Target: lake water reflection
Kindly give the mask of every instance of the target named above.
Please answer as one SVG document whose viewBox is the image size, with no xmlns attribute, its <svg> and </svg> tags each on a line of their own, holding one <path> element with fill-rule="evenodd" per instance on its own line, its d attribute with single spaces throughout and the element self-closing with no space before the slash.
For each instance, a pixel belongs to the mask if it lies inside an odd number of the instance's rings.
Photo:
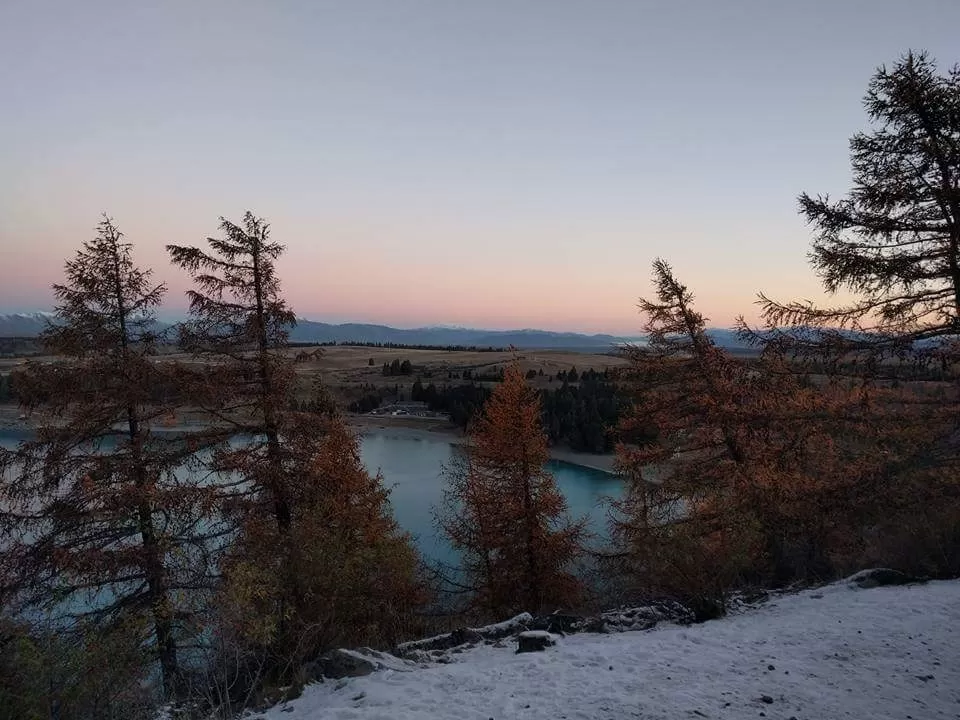
<svg viewBox="0 0 960 720">
<path fill-rule="evenodd" d="M 444 482 L 443 469 L 450 464 L 458 449 L 444 438 L 415 438 L 382 430 L 368 433 L 362 436 L 361 455 L 364 464 L 370 472 L 381 471 L 386 486 L 391 489 L 391 501 L 396 519 L 401 527 L 413 534 L 421 552 L 427 560 L 454 561 L 452 550 L 435 528 L 432 511 L 441 501 Z M 590 530 L 600 536 L 606 533 L 604 498 L 621 496 L 622 486 L 620 479 L 607 473 L 563 462 L 551 461 L 549 467 L 566 499 L 573 517 L 588 516 Z M 0 430 L 0 447 L 12 448 L 29 434 L 20 431 Z"/>
<path fill-rule="evenodd" d="M 433 508 L 441 502 L 444 482 L 442 472 L 458 451 L 454 445 L 442 438 L 415 438 L 393 435 L 387 429 L 363 436 L 361 451 L 362 459 L 369 472 L 381 471 L 386 485 L 392 489 L 391 498 L 396 519 L 402 527 L 415 535 L 420 550 L 427 559 L 452 560 L 452 551 L 434 526 Z M 620 497 L 622 490 L 622 482 L 611 474 L 563 462 L 551 461 L 548 465 L 567 501 L 573 517 L 588 516 L 590 531 L 603 535 L 606 529 L 606 511 L 604 500 L 609 497 Z"/>
</svg>

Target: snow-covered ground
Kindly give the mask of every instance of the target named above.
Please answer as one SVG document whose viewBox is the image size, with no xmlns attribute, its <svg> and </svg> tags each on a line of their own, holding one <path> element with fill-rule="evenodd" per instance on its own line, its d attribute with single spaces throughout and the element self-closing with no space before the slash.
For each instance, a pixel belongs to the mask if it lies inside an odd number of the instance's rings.
<svg viewBox="0 0 960 720">
<path fill-rule="evenodd" d="M 694 626 L 661 625 L 650 631 L 606 635 L 588 634 L 566 636 L 545 652 L 514 654 L 515 641 L 505 647 L 481 646 L 453 656 L 454 663 L 404 671 L 382 670 L 366 677 L 309 685 L 300 698 L 256 716 L 273 720 L 381 719 L 386 720 L 456 719 L 473 720 L 566 719 L 757 718 L 833 720 L 843 718 L 918 720 L 960 717 L 960 580 L 907 586 L 859 589 L 846 582 L 776 599 L 742 614 Z"/>
</svg>

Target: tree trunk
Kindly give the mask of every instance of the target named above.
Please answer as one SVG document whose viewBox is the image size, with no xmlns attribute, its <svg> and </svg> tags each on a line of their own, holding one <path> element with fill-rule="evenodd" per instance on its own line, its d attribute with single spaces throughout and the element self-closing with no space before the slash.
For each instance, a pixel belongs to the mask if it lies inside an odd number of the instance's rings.
<svg viewBox="0 0 960 720">
<path fill-rule="evenodd" d="M 530 469 L 525 458 L 521 468 L 522 477 L 519 479 L 522 484 L 524 517 L 526 536 L 527 583 L 528 589 L 527 610 L 537 614 L 541 609 L 542 595 L 540 583 L 535 544 L 536 538 L 535 525 L 536 519 L 533 512 L 533 503 L 530 480 Z"/>
<path fill-rule="evenodd" d="M 173 697 L 177 690 L 179 671 L 170 600 L 168 596 L 162 552 L 157 541 L 150 501 L 144 496 L 150 484 L 142 455 L 140 418 L 136 407 L 131 402 L 126 408 L 135 486 L 140 494 L 137 509 L 137 522 L 144 554 L 144 570 L 146 576 L 162 677 L 164 696 L 168 698 Z M 121 375 L 124 383 L 128 385 L 134 381 L 129 375 L 129 341 L 127 323 L 127 310 L 124 300 L 119 254 L 115 249 L 114 256 L 115 286 L 118 320 L 120 333 Z"/>
<path fill-rule="evenodd" d="M 260 247 L 258 241 L 252 254 L 254 289 L 256 304 L 256 323 L 259 379 L 261 388 L 261 400 L 267 446 L 267 454 L 275 519 L 280 537 L 282 574 L 285 590 L 280 596 L 278 612 L 278 627 L 275 647 L 282 652 L 286 652 L 297 644 L 297 638 L 289 637 L 291 630 L 290 616 L 298 614 L 305 603 L 298 575 L 297 550 L 293 543 L 291 535 L 292 513 L 283 482 L 283 460 L 274 395 L 275 391 L 269 368 L 269 341 L 267 333 L 263 283 L 260 264 Z"/>
</svg>

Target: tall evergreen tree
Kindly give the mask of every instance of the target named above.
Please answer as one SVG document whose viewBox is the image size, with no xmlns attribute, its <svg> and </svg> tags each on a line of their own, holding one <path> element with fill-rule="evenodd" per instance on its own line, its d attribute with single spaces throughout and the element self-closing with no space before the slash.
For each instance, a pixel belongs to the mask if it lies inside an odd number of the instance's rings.
<svg viewBox="0 0 960 720">
<path fill-rule="evenodd" d="M 838 514 L 851 506 L 846 494 L 853 479 L 877 467 L 861 456 L 840 453 L 830 435 L 841 427 L 863 429 L 857 394 L 831 388 L 801 389 L 774 361 L 749 363 L 729 356 L 709 339 L 704 317 L 694 309 L 692 292 L 677 280 L 668 263 L 658 259 L 653 266 L 657 300 L 640 300 L 649 343 L 628 349 L 630 364 L 624 378 L 637 392 L 637 403 L 620 428 L 625 441 L 618 447 L 618 464 L 628 482 L 625 499 L 615 504 L 614 535 L 620 548 L 620 569 L 636 579 L 644 592 L 678 595 L 708 611 L 722 601 L 726 591 L 742 582 L 781 582 L 825 571 L 826 536 L 832 533 Z M 657 429 L 656 442 L 650 442 L 647 428 L 652 423 Z M 869 437 L 861 432 L 865 450 Z M 646 436 L 647 442 L 628 442 Z"/>
<path fill-rule="evenodd" d="M 889 428 L 881 454 L 888 461 L 874 473 L 874 494 L 890 498 L 884 533 L 916 548 L 920 536 L 928 546 L 904 561 L 916 567 L 925 555 L 923 573 L 955 572 L 960 565 L 960 515 L 956 510 L 960 489 L 956 479 L 960 461 L 956 382 L 960 356 L 960 66 L 941 74 L 926 53 L 908 53 L 890 68 L 880 67 L 871 80 L 863 103 L 872 127 L 853 136 L 850 143 L 853 186 L 847 197 L 838 201 L 801 194 L 800 210 L 817 231 L 809 258 L 828 293 L 844 290 L 854 295 L 850 304 L 824 308 L 808 302 L 779 302 L 760 295 L 766 331 L 756 333 L 740 321 L 741 334 L 764 347 L 768 354 L 785 353 L 798 371 L 812 371 L 831 376 L 852 375 L 856 383 L 879 385 L 890 378 L 897 387 L 883 390 L 884 402 L 872 404 L 871 432 Z M 938 389 L 900 384 L 901 379 L 933 374 L 953 386 Z"/>
<path fill-rule="evenodd" d="M 296 661 L 339 637 L 352 637 L 348 626 L 338 635 L 331 619 L 315 607 L 344 610 L 338 589 L 355 593 L 350 602 L 361 603 L 361 594 L 380 592 L 382 603 L 407 602 L 414 594 L 416 555 L 390 518 L 380 478 L 369 478 L 359 464 L 356 445 L 318 386 L 318 398 L 307 412 L 297 410 L 295 366 L 298 360 L 289 349 L 288 332 L 296 319 L 283 298 L 275 264 L 284 247 L 270 240 L 268 223 L 248 212 L 240 225 L 221 220 L 222 239 L 208 238 L 209 250 L 185 246 L 167 246 L 174 261 L 192 275 L 197 287 L 189 292 L 191 319 L 181 330 L 181 343 L 203 361 L 206 370 L 193 395 L 212 423 L 205 436 L 220 441 L 210 469 L 236 477 L 234 504 L 238 533 L 226 567 L 225 593 L 261 600 L 256 614 L 244 614 L 245 621 L 264 623 L 259 634 L 243 626 L 235 632 L 240 637 L 258 637 L 273 675 L 287 676 L 296 669 Z M 363 556 L 381 562 L 382 586 L 357 571 Z M 382 628 L 366 614 L 363 622 Z M 396 617 L 384 612 L 382 624 Z M 396 559 L 396 565 L 385 562 L 388 555 Z M 240 601 L 239 607 L 251 608 L 250 602 Z"/>
<path fill-rule="evenodd" d="M 828 292 L 847 290 L 857 297 L 850 305 L 826 308 L 803 302 L 781 303 L 760 295 L 764 316 L 772 330 L 801 325 L 805 332 L 783 332 L 779 338 L 797 352 L 809 345 L 817 355 L 829 349 L 835 356 L 854 350 L 872 350 L 881 355 L 899 352 L 916 340 L 955 339 L 960 331 L 960 67 L 956 66 L 943 76 L 927 54 L 910 52 L 890 68 L 881 67 L 871 80 L 863 103 L 873 127 L 867 132 L 857 132 L 850 141 L 853 187 L 847 197 L 836 202 L 825 196 L 800 195 L 800 209 L 817 232 L 809 258 Z M 842 333 L 830 328 L 839 327 L 862 332 Z M 820 331 L 811 335 L 810 325 Z"/>
<path fill-rule="evenodd" d="M 53 286 L 58 302 L 55 321 L 41 336 L 48 353 L 57 356 L 53 362 L 31 362 L 17 378 L 20 401 L 41 421 L 35 438 L 3 458 L 7 474 L 0 500 L 6 514 L 4 548 L 18 572 L 17 586 L 28 603 L 55 605 L 55 612 L 126 623 L 130 617 L 145 613 L 154 628 L 152 646 L 159 662 L 167 695 L 176 692 L 179 673 L 177 645 L 186 594 L 208 587 L 207 545 L 199 528 L 204 521 L 207 533 L 214 531 L 206 515 L 211 491 L 176 469 L 189 460 L 183 441 L 154 430 L 168 418 L 173 404 L 184 400 L 184 369 L 155 357 L 154 309 L 160 304 L 166 288 L 151 281 L 151 272 L 134 266 L 131 247 L 110 218 L 103 219 L 96 233 L 65 266 L 66 282 Z"/>
<path fill-rule="evenodd" d="M 281 441 L 281 425 L 285 409 L 289 407 L 295 378 L 292 360 L 287 353 L 289 331 L 296 318 L 283 299 L 274 264 L 285 248 L 269 238 L 269 224 L 247 211 L 239 225 L 221 217 L 221 238 L 207 238 L 208 250 L 190 246 L 167 245 L 172 261 L 190 274 L 197 286 L 187 292 L 190 304 L 190 320 L 180 328 L 180 345 L 203 361 L 206 371 L 203 380 L 194 390 L 195 402 L 209 415 L 210 425 L 204 436 L 221 442 L 211 464 L 219 473 L 234 473 L 243 485 L 238 487 L 240 515 L 264 512 L 273 518 L 279 538 L 278 551 L 284 563 L 281 617 L 286 617 L 301 599 L 292 559 L 295 550 L 290 541 L 294 480 L 285 473 L 285 448 Z M 238 436 L 245 439 L 242 445 L 230 441 Z"/>
<path fill-rule="evenodd" d="M 439 516 L 440 526 L 462 555 L 465 574 L 477 591 L 477 602 L 494 614 L 521 610 L 536 611 L 575 603 L 580 597 L 581 585 L 571 571 L 582 550 L 584 522 L 569 519 L 566 502 L 544 465 L 549 458 L 538 396 L 526 382 L 517 362 L 507 368 L 503 382 L 493 391 L 480 417 L 470 429 L 465 466 L 451 472 L 444 505 Z"/>
</svg>

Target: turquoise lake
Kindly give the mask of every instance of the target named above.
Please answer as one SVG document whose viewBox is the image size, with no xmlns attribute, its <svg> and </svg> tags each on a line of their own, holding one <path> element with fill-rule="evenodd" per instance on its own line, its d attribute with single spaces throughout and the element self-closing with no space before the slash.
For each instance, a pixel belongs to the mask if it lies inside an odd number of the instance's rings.
<svg viewBox="0 0 960 720">
<path fill-rule="evenodd" d="M 391 433 L 387 429 L 364 434 L 361 439 L 361 457 L 369 472 L 381 472 L 386 486 L 391 490 L 391 502 L 398 525 L 413 535 L 425 560 L 439 560 L 449 563 L 456 562 L 452 550 L 435 528 L 434 509 L 441 501 L 444 482 L 443 469 L 451 463 L 458 448 L 443 438 L 415 438 Z M 606 498 L 621 496 L 622 484 L 618 478 L 608 473 L 563 462 L 552 461 L 547 465 L 567 500 L 572 517 L 587 517 L 589 530 L 602 537 L 606 531 Z M 26 436 L 23 432 L 0 430 L 0 447 L 12 448 Z"/>
</svg>

